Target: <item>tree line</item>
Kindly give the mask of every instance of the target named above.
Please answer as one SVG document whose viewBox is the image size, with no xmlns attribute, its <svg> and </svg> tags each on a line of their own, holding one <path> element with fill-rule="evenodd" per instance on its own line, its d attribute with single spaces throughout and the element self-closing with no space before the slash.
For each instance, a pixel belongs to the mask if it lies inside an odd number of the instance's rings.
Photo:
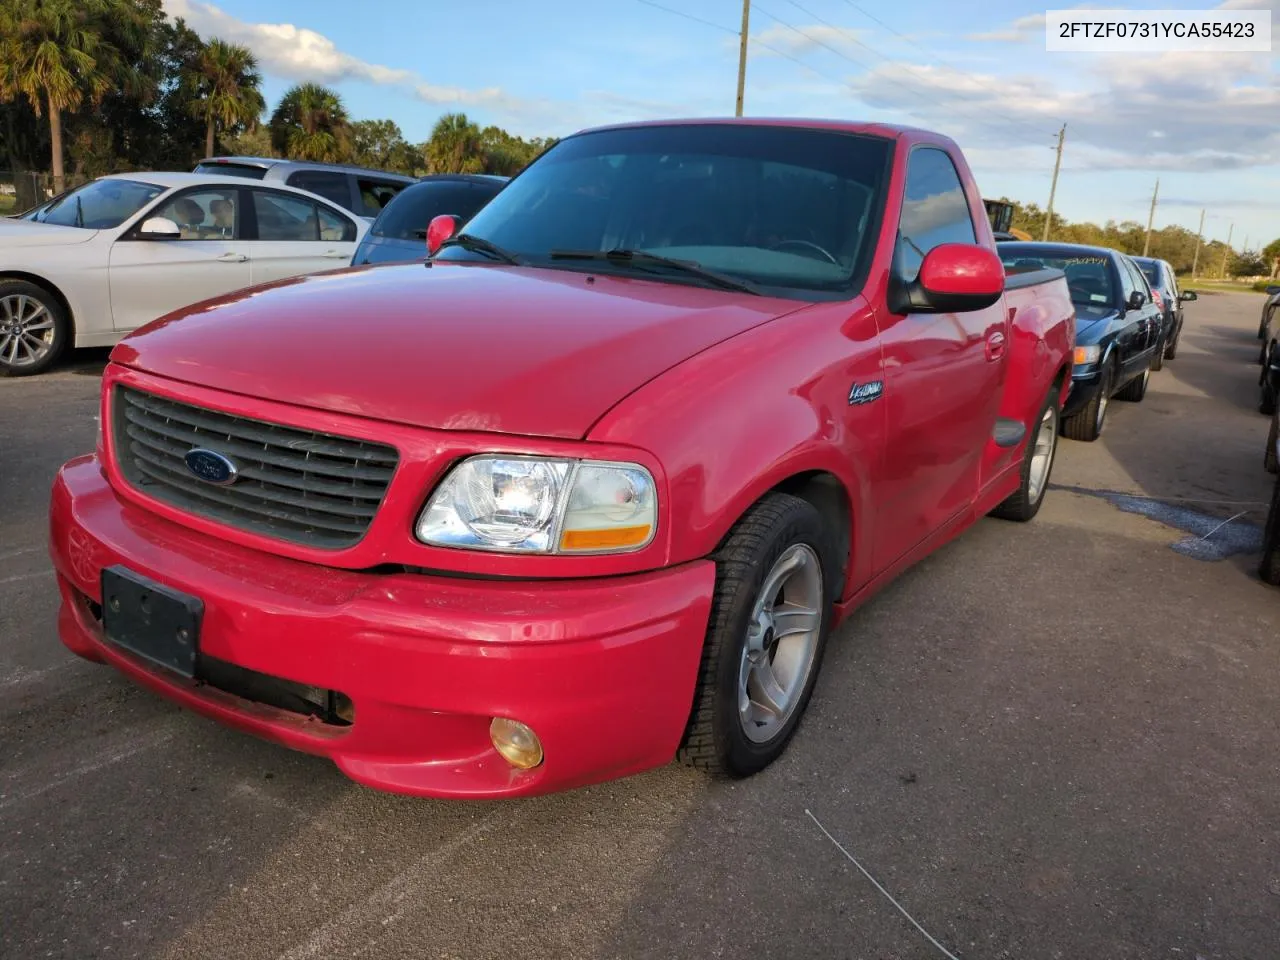
<svg viewBox="0 0 1280 960">
<path fill-rule="evenodd" d="M 1172 225 L 1152 230 L 1148 256 L 1168 261 L 1178 275 L 1191 274 L 1194 264 L 1198 276 L 1223 277 L 1224 254 L 1226 258 L 1226 275 L 1230 277 L 1270 276 L 1280 252 L 1280 237 L 1258 251 L 1238 251 L 1219 241 L 1200 242 L 1197 258 L 1197 237 L 1195 232 L 1181 226 Z M 1103 225 L 1087 222 L 1070 222 L 1055 211 L 1050 226 L 1050 240 L 1106 247 L 1134 256 L 1142 256 L 1146 239 L 1146 225 L 1131 220 L 1121 221 L 1109 220 Z M 1035 204 L 1023 204 L 1001 197 L 1000 201 L 1014 205 L 1013 227 L 1024 231 L 1037 241 L 1043 236 L 1046 212 Z"/>
<path fill-rule="evenodd" d="M 453 172 L 515 174 L 555 139 L 523 139 L 495 126 L 481 127 L 459 112 L 441 117 L 426 142 L 410 143 L 392 120 L 353 120 L 336 91 L 311 82 L 289 88 L 268 116 L 258 61 L 249 49 L 217 39 L 205 41 L 180 18 L 168 18 L 160 0 L 0 0 L 0 167 L 15 173 L 50 171 L 55 190 L 61 190 L 69 177 L 77 182 L 107 173 L 139 169 L 190 170 L 205 156 L 232 153 L 358 164 L 413 175 Z M 32 191 L 32 180 L 15 176 L 15 187 Z M 20 206 L 36 202 L 34 196 L 19 197 Z"/>
</svg>

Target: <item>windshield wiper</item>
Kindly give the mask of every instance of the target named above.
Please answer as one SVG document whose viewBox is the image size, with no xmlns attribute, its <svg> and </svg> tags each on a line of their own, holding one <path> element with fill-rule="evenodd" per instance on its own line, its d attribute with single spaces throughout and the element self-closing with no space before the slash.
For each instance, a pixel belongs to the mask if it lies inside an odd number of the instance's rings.
<svg viewBox="0 0 1280 960">
<path fill-rule="evenodd" d="M 468 251 L 487 255 L 494 259 L 513 265 L 522 265 L 524 261 L 514 254 L 478 236 L 462 233 L 445 240 L 438 249 L 443 249 L 450 246 L 459 246 Z"/>
<path fill-rule="evenodd" d="M 736 279 L 706 268 L 694 262 L 670 258 L 637 250 L 623 249 L 615 249 L 606 251 L 574 250 L 552 250 L 549 255 L 554 260 L 578 260 L 601 261 L 622 265 L 627 265 L 653 272 L 652 268 L 665 268 L 677 270 L 688 275 L 697 277 L 723 288 L 756 295 L 763 295 L 755 285 L 743 280 Z"/>
</svg>

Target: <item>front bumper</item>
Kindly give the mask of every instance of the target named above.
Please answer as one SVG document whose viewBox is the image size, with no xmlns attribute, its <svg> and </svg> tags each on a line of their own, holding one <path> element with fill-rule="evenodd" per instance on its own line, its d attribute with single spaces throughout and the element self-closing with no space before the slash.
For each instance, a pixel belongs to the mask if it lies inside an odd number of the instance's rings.
<svg viewBox="0 0 1280 960">
<path fill-rule="evenodd" d="M 258 551 L 192 531 L 118 498 L 93 456 L 68 462 L 53 483 L 50 519 L 50 547 L 62 598 L 58 622 L 62 642 L 82 657 L 112 665 L 152 690 L 220 722 L 295 749 L 329 757 L 348 777 L 377 788 L 429 797 L 491 797 L 538 794 L 623 776 L 666 763 L 674 756 L 689 716 L 714 583 L 714 564 L 703 560 L 652 573 L 584 580 L 504 581 L 338 570 Z M 200 654 L 271 677 L 349 696 L 355 719 L 343 727 L 165 672 L 105 640 L 98 619 L 101 570 L 115 563 L 205 601 Z M 491 746 L 488 730 L 492 716 L 520 719 L 538 733 L 545 752 L 543 764 L 526 772 L 511 767 Z"/>
</svg>

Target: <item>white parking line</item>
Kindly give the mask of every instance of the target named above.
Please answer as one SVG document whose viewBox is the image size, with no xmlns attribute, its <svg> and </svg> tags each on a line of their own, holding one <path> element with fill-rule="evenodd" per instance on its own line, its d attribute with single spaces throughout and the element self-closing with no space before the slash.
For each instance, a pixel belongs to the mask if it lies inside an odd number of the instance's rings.
<svg viewBox="0 0 1280 960">
<path fill-rule="evenodd" d="M 19 667 L 0 677 L 0 689 L 5 689 L 14 686 L 39 680 L 50 674 L 62 669 L 75 661 L 65 661 L 44 668 L 34 669 Z"/>
<path fill-rule="evenodd" d="M 173 738 L 175 723 L 171 721 L 159 728 L 132 738 L 128 746 L 104 752 L 98 752 L 95 757 L 38 784 L 12 793 L 0 790 L 0 812 L 19 804 L 27 802 L 78 779 L 163 744 Z M 8 781 L 31 779 L 34 774 L 20 772 L 10 776 Z"/>
<path fill-rule="evenodd" d="M 0 585 L 20 582 L 45 576 L 52 575 L 53 571 L 50 569 L 28 574 L 13 576 L 5 578 L 0 578 Z"/>
<path fill-rule="evenodd" d="M 40 547 L 30 547 L 2 553 L 0 553 L 0 561 L 4 561 L 16 557 L 38 552 L 45 548 Z"/>
<path fill-rule="evenodd" d="M 321 927 L 311 938 L 281 955 L 279 960 L 304 960 L 319 956 L 334 957 L 343 955 L 340 938 L 349 933 L 354 925 L 371 922 L 381 924 L 403 910 L 402 904 L 419 882 L 436 880 L 435 869 L 491 828 L 498 820 L 497 813 L 491 815 L 447 840 L 381 886 L 366 898 L 351 905 Z"/>
</svg>

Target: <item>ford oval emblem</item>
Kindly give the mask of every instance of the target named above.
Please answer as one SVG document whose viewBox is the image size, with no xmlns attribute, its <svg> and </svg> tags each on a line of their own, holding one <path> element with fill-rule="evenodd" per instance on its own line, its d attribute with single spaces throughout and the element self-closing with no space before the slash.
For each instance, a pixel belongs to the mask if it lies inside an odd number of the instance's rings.
<svg viewBox="0 0 1280 960">
<path fill-rule="evenodd" d="M 185 465 L 192 474 L 202 481 L 217 485 L 230 485 L 237 480 L 239 472 L 235 463 L 221 453 L 205 448 L 196 448 L 189 451 L 184 458 Z"/>
</svg>

